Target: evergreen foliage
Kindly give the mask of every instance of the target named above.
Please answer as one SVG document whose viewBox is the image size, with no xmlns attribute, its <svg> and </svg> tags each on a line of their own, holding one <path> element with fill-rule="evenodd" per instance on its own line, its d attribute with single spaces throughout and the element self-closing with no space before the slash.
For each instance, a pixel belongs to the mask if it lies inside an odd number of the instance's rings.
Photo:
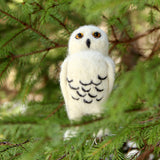
<svg viewBox="0 0 160 160">
<path fill-rule="evenodd" d="M 76 0 L 71 1 L 67 0 L 1 0 L 0 3 L 0 160 L 46 160 L 79 159 L 83 160 L 96 159 L 94 160 L 110 158 L 115 160 L 130 159 L 144 160 L 149 158 L 149 154 L 153 153 L 156 160 L 160 157 L 160 1 L 156 0 L 141 1 L 137 0 L 125 1 L 127 0 L 88 0 L 84 1 Z M 67 117 L 65 110 L 62 96 L 59 85 L 59 76 L 60 66 L 67 53 L 67 45 L 69 37 L 73 30 L 80 26 L 86 24 L 92 24 L 99 25 L 106 28 L 110 43 L 109 54 L 114 60 L 116 64 L 116 79 L 113 91 L 105 106 L 105 113 L 100 117 L 84 117 L 82 121 L 78 122 L 70 122 Z M 132 141 L 136 143 L 139 152 L 130 157 L 126 158 L 126 153 L 123 149 L 124 142 Z M 63 140 L 63 136 L 66 130 L 71 129 L 78 128 L 77 136 L 65 141 Z M 97 134 L 100 129 L 107 129 L 111 130 L 109 136 L 105 136 L 100 139 L 94 137 L 93 133 Z"/>
</svg>

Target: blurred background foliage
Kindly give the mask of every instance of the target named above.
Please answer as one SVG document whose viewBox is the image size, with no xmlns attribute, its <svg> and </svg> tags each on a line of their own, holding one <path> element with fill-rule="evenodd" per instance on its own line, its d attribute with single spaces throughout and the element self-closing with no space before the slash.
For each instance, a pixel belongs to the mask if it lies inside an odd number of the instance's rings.
<svg viewBox="0 0 160 160">
<path fill-rule="evenodd" d="M 71 1 L 67 0 L 0 0 L 0 159 L 4 160 L 19 159 L 40 159 L 44 160 L 59 159 L 104 159 L 108 158 L 113 159 L 148 159 L 152 153 L 152 159 L 157 160 L 160 156 L 160 50 L 160 1 L 156 0 L 149 0 L 145 1 L 133 0 L 128 1 L 124 0 L 91 0 L 83 1 L 75 0 Z M 86 117 L 80 122 L 72 123 L 68 120 L 63 103 L 63 99 L 59 85 L 59 78 L 60 66 L 67 53 L 67 45 L 69 37 L 73 30 L 84 24 L 93 24 L 98 26 L 104 30 L 107 34 L 110 42 L 109 54 L 113 59 L 116 65 L 116 77 L 115 86 L 111 95 L 105 107 L 105 112 L 101 118 L 95 119 L 95 117 Z M 76 127 L 79 129 L 77 136 L 67 141 L 63 141 L 63 137 L 64 133 L 67 129 Z M 104 137 L 100 140 L 93 137 L 93 133 L 106 128 L 110 129 L 111 133 L 108 137 Z M 136 142 L 136 152 L 129 156 L 128 154 L 131 149 L 124 151 L 123 146 L 126 141 L 132 141 Z"/>
</svg>

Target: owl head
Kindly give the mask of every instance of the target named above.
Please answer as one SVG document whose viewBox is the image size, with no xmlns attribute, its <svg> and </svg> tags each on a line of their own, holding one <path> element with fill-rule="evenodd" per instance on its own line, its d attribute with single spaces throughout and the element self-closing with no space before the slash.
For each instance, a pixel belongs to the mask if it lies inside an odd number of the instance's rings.
<svg viewBox="0 0 160 160">
<path fill-rule="evenodd" d="M 108 55 L 108 40 L 107 36 L 105 32 L 99 28 L 93 25 L 85 25 L 80 27 L 71 34 L 69 41 L 68 53 L 71 54 L 77 53 L 77 52 L 89 50 L 94 51 L 92 50 L 97 51 L 105 55 Z"/>
</svg>

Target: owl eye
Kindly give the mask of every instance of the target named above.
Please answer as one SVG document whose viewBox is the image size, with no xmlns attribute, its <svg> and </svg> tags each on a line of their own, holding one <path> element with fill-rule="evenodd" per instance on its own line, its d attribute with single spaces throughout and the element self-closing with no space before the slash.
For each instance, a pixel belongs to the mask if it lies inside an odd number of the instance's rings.
<svg viewBox="0 0 160 160">
<path fill-rule="evenodd" d="M 92 33 L 93 37 L 98 38 L 102 37 L 100 36 L 102 35 L 98 32 L 94 32 Z"/>
<path fill-rule="evenodd" d="M 77 39 L 81 39 L 83 37 L 83 33 L 78 33 L 75 38 Z"/>
</svg>

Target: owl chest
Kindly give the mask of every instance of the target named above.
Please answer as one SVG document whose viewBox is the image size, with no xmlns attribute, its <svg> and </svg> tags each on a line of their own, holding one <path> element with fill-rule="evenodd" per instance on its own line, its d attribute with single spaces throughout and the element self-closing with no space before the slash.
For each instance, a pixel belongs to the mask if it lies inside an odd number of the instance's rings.
<svg viewBox="0 0 160 160">
<path fill-rule="evenodd" d="M 67 80 L 67 86 L 70 97 L 73 101 L 77 102 L 81 102 L 88 105 L 91 104 L 95 103 L 99 103 L 105 100 L 107 87 L 107 77 L 108 79 L 107 70 L 107 66 L 103 59 L 101 59 L 90 57 L 78 57 L 80 58 L 76 58 L 70 59 L 70 61 L 68 63 L 67 73 L 67 77 L 66 82 Z"/>
<path fill-rule="evenodd" d="M 73 78 L 79 80 L 81 77 L 84 81 L 88 81 L 90 79 L 95 79 L 96 76 L 100 74 L 100 75 L 105 76 L 107 73 L 107 67 L 105 62 L 103 58 L 101 57 L 90 55 L 84 55 L 86 56 L 81 56 L 77 57 L 75 56 L 70 58 L 68 64 L 67 73 L 68 77 Z"/>
</svg>

